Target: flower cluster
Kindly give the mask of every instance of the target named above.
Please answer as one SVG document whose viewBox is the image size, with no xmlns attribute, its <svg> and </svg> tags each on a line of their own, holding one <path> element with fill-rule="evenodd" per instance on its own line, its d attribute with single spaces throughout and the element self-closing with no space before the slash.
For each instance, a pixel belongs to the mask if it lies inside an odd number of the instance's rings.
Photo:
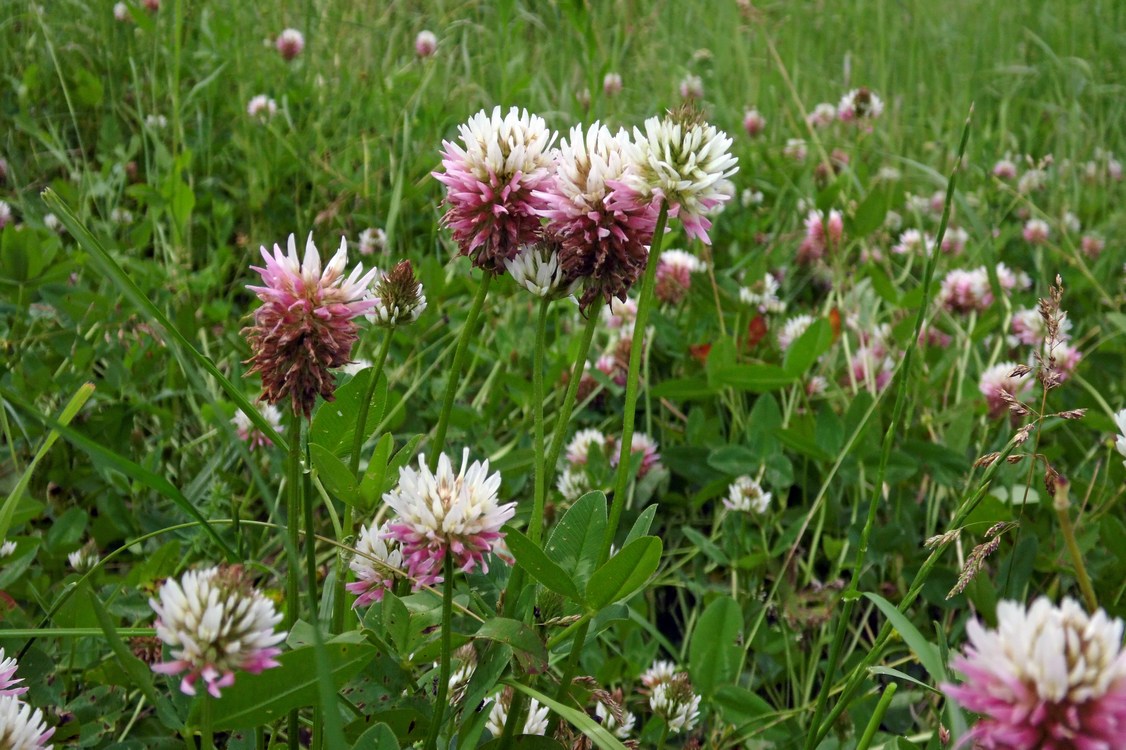
<svg viewBox="0 0 1126 750">
<path fill-rule="evenodd" d="M 373 525 L 362 527 L 355 553 L 350 562 L 350 567 L 358 580 L 345 585 L 347 590 L 358 595 L 353 607 L 363 607 L 382 600 L 385 593 L 393 589 L 395 582 L 403 577 L 403 557 L 398 541 L 391 537 L 390 524 L 386 522 L 378 528 Z"/>
<path fill-rule="evenodd" d="M 490 474 L 488 461 L 469 463 L 469 451 L 467 447 L 463 452 L 461 469 L 455 475 L 449 455 L 440 454 L 436 473 L 431 471 L 421 455 L 418 470 L 408 466 L 400 469 L 399 484 L 383 498 L 397 515 L 389 521 L 383 537 L 398 544 L 402 565 L 416 586 L 429 585 L 442 581 L 443 558 L 448 554 L 452 556 L 456 568 L 468 573 L 477 568 L 488 572 L 486 555 L 495 552 L 504 535 L 499 528 L 515 514 L 515 503 L 500 504 L 497 496 L 501 479 L 499 472 Z"/>
<path fill-rule="evenodd" d="M 699 720 L 699 707 L 702 697 L 695 694 L 687 673 L 677 671 L 673 663 L 665 661 L 658 661 L 640 677 L 649 695 L 649 706 L 654 714 L 663 718 L 671 735 L 692 730 Z"/>
<path fill-rule="evenodd" d="M 237 436 L 246 443 L 251 451 L 258 447 L 267 447 L 273 444 L 264 433 L 254 425 L 249 416 L 240 409 L 235 414 L 231 421 L 235 428 Z M 283 430 L 280 411 L 271 404 L 259 404 L 258 409 L 260 413 L 275 431 L 279 432 Z"/>
<path fill-rule="evenodd" d="M 723 500 L 723 504 L 728 510 L 746 513 L 755 513 L 761 515 L 767 511 L 772 497 L 772 493 L 764 491 L 760 483 L 748 475 L 741 475 L 729 486 L 727 497 Z"/>
<path fill-rule="evenodd" d="M 376 302 L 373 310 L 366 314 L 367 319 L 374 324 L 386 328 L 392 328 L 409 324 L 417 320 L 426 309 L 427 303 L 422 284 L 417 281 L 410 261 L 402 260 L 388 273 L 378 275 L 379 279 L 374 287 L 372 299 Z"/>
<path fill-rule="evenodd" d="M 334 380 L 329 368 L 338 368 L 349 362 L 358 333 L 353 319 L 376 308 L 379 300 L 367 299 L 370 284 L 375 275 L 374 268 L 364 275 L 362 263 L 346 278 L 347 245 L 343 237 L 339 250 L 322 270 L 320 256 L 310 233 L 302 260 L 297 253 L 295 238 L 291 233 L 286 256 L 276 244 L 272 254 L 261 248 L 265 268 L 251 267 L 262 275 L 264 286 L 248 286 L 264 304 L 254 312 L 253 325 L 245 329 L 252 352 L 248 373 L 260 372 L 263 382 L 263 400 L 273 405 L 288 397 L 295 413 L 309 417 L 318 394 L 328 401 L 333 400 Z"/>
<path fill-rule="evenodd" d="M 149 604 L 157 615 L 156 634 L 172 651 L 172 660 L 152 665 L 153 671 L 169 675 L 187 672 L 180 684 L 181 691 L 189 695 L 196 695 L 196 683 L 202 680 L 209 694 L 218 699 L 221 689 L 235 683 L 234 669 L 241 669 L 254 674 L 278 665 L 274 658 L 280 653 L 279 643 L 286 639 L 286 632 L 274 632 L 282 617 L 271 601 L 250 586 L 239 566 L 188 571 L 179 582 L 169 579 L 161 587 L 158 599 L 150 599 Z"/>
<path fill-rule="evenodd" d="M 493 701 L 485 728 L 495 737 L 500 737 L 508 717 L 508 709 L 511 704 L 512 696 L 512 688 L 505 688 Z M 529 703 L 528 714 L 519 733 L 526 735 L 545 735 L 548 728 L 548 719 L 549 709 L 542 705 L 533 697 Z"/>
<path fill-rule="evenodd" d="M 54 745 L 46 744 L 56 730 L 46 727 L 42 711 L 24 703 L 11 694 L 0 694 L 0 748 L 15 750 L 48 750 Z"/>
<path fill-rule="evenodd" d="M 1123 621 L 1109 617 L 1101 610 L 1089 616 L 1076 601 L 1066 599 L 1058 608 L 1045 598 L 1038 598 L 1029 608 L 1017 602 L 1003 601 L 997 605 L 997 630 L 986 630 L 976 619 L 967 623 L 968 647 L 951 665 L 966 677 L 962 684 L 943 684 L 945 694 L 967 709 L 982 715 L 967 737 L 979 747 L 989 750 L 1099 748 L 1122 747 L 1126 739 L 1126 654 L 1123 650 Z"/>
</svg>

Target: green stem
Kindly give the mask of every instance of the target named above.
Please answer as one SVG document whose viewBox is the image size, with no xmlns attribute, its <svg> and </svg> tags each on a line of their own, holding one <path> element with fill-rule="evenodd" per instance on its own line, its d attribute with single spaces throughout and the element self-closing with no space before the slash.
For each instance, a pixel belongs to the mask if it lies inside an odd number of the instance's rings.
<svg viewBox="0 0 1126 750">
<path fill-rule="evenodd" d="M 301 443 L 302 417 L 295 411 L 291 414 L 288 445 L 286 519 L 286 526 L 288 539 L 287 552 L 289 556 L 287 568 L 287 601 L 285 621 L 286 630 L 291 631 L 298 618 L 300 596 L 299 551 L 300 539 L 298 521 L 301 505 L 301 465 Z M 299 718 L 297 710 L 292 710 L 288 717 L 288 747 L 292 750 L 299 750 Z"/>
<path fill-rule="evenodd" d="M 1098 608 L 1097 598 L 1083 560 L 1082 554 L 1077 542 L 1074 527 L 1071 521 L 1069 513 L 1070 504 L 1068 483 L 1062 480 L 1058 480 L 1054 498 L 1053 507 L 1057 514 L 1068 552 L 1074 566 L 1077 580 L 1089 612 L 1094 613 Z"/>
<path fill-rule="evenodd" d="M 529 526 L 529 539 L 539 546 L 542 533 L 546 488 L 544 444 L 545 440 L 544 415 L 544 360 L 546 344 L 546 329 L 549 299 L 545 297 L 541 301 L 537 319 L 533 369 L 533 394 L 534 444 L 535 468 L 533 510 Z"/>
<path fill-rule="evenodd" d="M 886 687 L 855 750 L 868 750 L 894 695 L 897 689 L 897 683 L 889 683 Z"/>
<path fill-rule="evenodd" d="M 387 328 L 384 338 L 375 362 L 371 370 L 371 376 L 365 396 L 361 401 L 354 430 L 354 437 L 350 462 L 350 471 L 359 483 L 359 466 L 363 445 L 367 437 L 366 424 L 371 402 L 390 349 L 394 328 Z M 346 609 L 345 590 L 347 571 L 343 556 L 338 555 L 336 580 L 334 590 L 332 624 L 332 633 L 342 633 Z M 352 503 L 345 504 L 341 543 L 353 534 L 354 518 L 354 509 Z"/>
<path fill-rule="evenodd" d="M 556 700 L 563 703 L 569 699 L 569 688 L 577 672 L 578 661 L 585 644 L 585 640 L 589 631 L 591 620 L 586 618 L 577 628 L 567 660 L 564 667 Z"/>
<path fill-rule="evenodd" d="M 210 695 L 204 692 L 201 697 L 200 725 L 201 737 L 201 750 L 214 750 L 214 743 L 212 725 L 212 700 Z"/>
<path fill-rule="evenodd" d="M 436 750 L 439 735 L 443 724 L 451 666 L 452 638 L 453 571 L 453 556 L 447 549 L 443 561 L 443 596 L 440 665 L 437 694 L 431 721 L 430 731 L 424 746 L 425 750 Z"/>
<path fill-rule="evenodd" d="M 460 382 L 459 378 L 468 351 L 469 341 L 477 332 L 476 323 L 482 309 L 487 292 L 493 277 L 491 273 L 486 272 L 480 283 L 461 332 L 449 372 L 447 385 L 444 395 L 438 423 L 434 435 L 429 463 L 432 471 L 436 469 L 440 455 L 445 446 L 446 434 L 454 400 Z"/>
<path fill-rule="evenodd" d="M 584 373 L 591 343 L 600 318 L 600 301 L 596 301 L 587 310 L 587 320 L 572 368 L 567 390 L 555 426 L 551 443 L 545 464 L 545 487 L 549 484 L 567 435 L 567 429 L 576 400 L 580 382 Z"/>
<path fill-rule="evenodd" d="M 608 558 L 626 502 L 627 491 L 631 477 L 632 457 L 631 448 L 636 416 L 636 408 L 640 387 L 640 367 L 649 315 L 652 307 L 656 272 L 668 211 L 667 203 L 662 199 L 640 293 L 631 346 L 627 377 L 622 430 L 620 438 L 618 470 L 604 539 L 597 564 L 602 565 Z"/>
</svg>

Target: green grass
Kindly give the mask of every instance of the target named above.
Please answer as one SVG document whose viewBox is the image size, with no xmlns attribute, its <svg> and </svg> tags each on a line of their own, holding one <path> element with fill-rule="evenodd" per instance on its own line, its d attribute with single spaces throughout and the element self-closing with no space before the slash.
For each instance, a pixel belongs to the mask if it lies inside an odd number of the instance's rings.
<svg viewBox="0 0 1126 750">
<path fill-rule="evenodd" d="M 1116 2 L 354 2 L 231 3 L 164 0 L 158 13 L 132 8 L 133 22 L 115 21 L 109 2 L 8 2 L 0 8 L 0 198 L 12 206 L 16 223 L 0 231 L 0 491 L 12 494 L 11 536 L 17 551 L 0 563 L 0 590 L 11 599 L 0 640 L 15 655 L 33 704 L 76 717 L 58 728 L 57 745 L 167 747 L 183 727 L 161 724 L 169 714 L 195 727 L 175 679 L 154 684 L 170 700 L 157 714 L 139 702 L 136 666 L 111 649 L 85 593 L 95 592 L 118 628 L 148 627 L 148 600 L 163 578 L 222 559 L 222 546 L 197 526 L 188 526 L 185 501 L 210 520 L 260 586 L 281 599 L 288 567 L 284 542 L 286 454 L 277 448 L 251 451 L 235 437 L 226 378 L 253 401 L 258 378 L 243 378 L 258 247 L 313 232 L 322 253 L 371 226 L 388 231 L 386 250 L 363 260 L 387 269 L 402 257 L 414 262 L 430 305 L 417 324 L 394 335 L 385 373 L 390 387 L 377 434 L 391 433 L 398 447 L 436 425 L 447 384 L 456 387 L 448 452 L 467 445 L 504 475 L 502 499 L 519 501 L 516 526 L 527 529 L 535 465 L 532 371 L 537 305 L 505 278 L 493 282 L 463 367 L 452 372 L 453 348 L 481 275 L 456 255 L 440 223 L 442 187 L 429 173 L 439 168 L 441 142 L 478 109 L 528 107 L 562 135 L 576 122 L 634 127 L 679 103 L 679 81 L 700 76 L 706 119 L 734 137 L 736 197 L 715 221 L 711 250 L 677 232 L 665 241 L 715 261 L 709 273 L 696 275 L 685 304 L 654 309 L 654 342 L 643 358 L 637 429 L 654 437 L 667 470 L 637 482 L 623 525 L 657 503 L 650 533 L 661 539 L 660 565 L 639 594 L 594 618 L 577 672 L 605 689 L 622 688 L 645 747 L 658 747 L 662 726 L 651 718 L 637 678 L 655 658 L 674 659 L 704 694 L 699 740 L 706 747 L 804 747 L 821 689 L 843 710 L 817 747 L 856 748 L 888 678 L 867 675 L 861 662 L 876 644 L 877 663 L 936 687 L 914 644 L 925 640 L 942 656 L 962 645 L 971 615 L 992 623 L 998 599 L 1081 597 L 1073 560 L 1033 460 L 982 468 L 974 460 L 1005 447 L 1015 427 L 988 416 L 977 385 L 989 365 L 1029 354 L 1005 341 L 1014 312 L 1046 296 L 1057 272 L 1064 280 L 1073 343 L 1084 353 L 1077 375 L 1051 394 L 1046 411 L 1089 408 L 1078 421 L 1045 418 L 1025 448 L 1071 480 L 1072 519 L 1099 606 L 1126 616 L 1121 458 L 1113 451 L 1114 412 L 1123 407 L 1123 183 L 1105 176 L 1106 153 L 1126 157 L 1126 6 Z M 907 196 L 944 192 L 973 105 L 951 222 L 970 233 L 961 258 L 938 255 L 934 287 L 949 270 L 999 262 L 1030 274 L 1033 287 L 999 298 L 979 316 L 953 316 L 931 303 L 927 322 L 953 337 L 949 346 L 923 348 L 902 375 L 903 424 L 883 443 L 898 392 L 870 393 L 847 380 L 858 332 L 887 323 L 896 363 L 913 340 L 924 260 L 890 254 L 898 233 L 881 225 L 884 209 L 899 212 L 908 226 L 937 229 L 937 216 L 914 215 Z M 335 659 L 318 682 L 302 683 L 312 706 L 315 690 L 340 689 L 350 706 L 336 721 L 350 743 L 368 727 L 360 717 L 385 720 L 402 745 L 421 739 L 402 727 L 430 718 L 439 598 L 424 591 L 348 619 L 351 637 L 310 646 Z M 783 276 L 784 315 L 770 320 L 771 337 L 789 315 L 806 314 L 846 322 L 811 350 L 800 382 L 749 383 L 748 366 L 783 366 L 773 339 L 747 344 L 755 313 L 738 291 L 773 270 Z M 483 699 L 502 677 L 553 697 L 572 636 L 577 603 L 539 588 L 536 634 L 555 648 L 541 676 L 497 663 L 468 692 Z M 908 680 L 900 681 L 871 747 L 936 747 L 935 726 L 956 721 L 945 701 Z M 818 180 L 821 154 L 802 116 L 851 88 L 867 86 L 887 107 L 870 134 L 839 126 L 815 132 L 827 157 L 835 148 L 850 158 L 837 178 Z M 585 322 L 564 302 L 548 310 L 544 380 L 549 437 Z M 75 233 L 59 235 L 45 228 L 43 189 L 55 191 L 180 336 L 164 334 Z M 314 500 L 321 575 L 336 576 L 337 547 L 354 545 L 340 496 L 321 463 L 305 494 Z M 488 576 L 459 577 L 454 634 L 493 620 L 508 566 L 497 563 Z M 815 268 L 794 260 L 809 207 L 842 210 L 847 246 Z M 578 407 L 566 435 L 587 427 L 619 431 L 624 388 L 598 376 L 598 390 Z M 1052 160 L 1047 188 L 1029 196 L 989 176 L 998 158 Z M 1018 523 L 963 594 L 947 599 L 965 558 L 998 520 Z M 762 517 L 722 512 L 729 481 L 749 473 L 775 494 L 771 510 Z M 878 638 L 886 618 L 870 597 L 845 605 L 844 590 L 880 596 L 898 606 L 923 568 L 918 598 L 904 613 L 919 632 Z M 97 386 L 69 427 L 100 448 L 60 433 L 40 457 L 53 420 L 86 381 Z M 79 579 L 66 556 L 92 538 L 103 556 L 121 550 L 102 569 Z M 967 508 L 961 540 L 935 558 L 921 545 Z M 287 25 L 307 40 L 303 55 L 288 64 L 271 41 Z M 1107 248 L 1097 259 L 1063 228 L 1071 211 Z M 1024 217 L 1043 217 L 1052 225 L 1048 245 L 1032 249 L 1020 238 Z M 267 124 L 246 115 L 246 102 L 263 92 L 280 110 Z M 764 136 L 748 139 L 741 118 L 752 105 L 768 119 Z M 602 457 L 591 459 L 591 484 L 610 490 L 614 469 Z M 418 60 L 414 34 L 428 28 L 438 36 L 437 54 Z M 854 568 L 870 503 L 879 501 L 862 569 Z M 549 487 L 547 533 L 559 527 L 567 502 Z M 473 747 L 484 720 L 458 713 L 463 744 Z M 810 140 L 804 166 L 781 154 L 790 137 Z M 360 339 L 358 356 L 374 360 L 383 336 L 371 329 Z M 615 97 L 602 93 L 602 76 L 619 72 L 625 88 Z M 231 748 L 256 746 L 253 731 L 219 738 Z M 606 327 L 596 329 L 592 360 L 614 343 Z M 285 721 L 261 720 L 271 741 L 282 742 Z M 828 675 L 830 644 L 841 633 L 840 665 Z M 825 395 L 807 396 L 807 377 L 823 375 Z M 763 192 L 761 206 L 742 206 L 745 189 Z M 333 587 L 323 578 L 314 592 L 329 606 Z M 856 675 L 858 690 L 839 705 L 840 691 Z M 380 654 L 351 649 L 363 634 Z M 706 365 L 689 346 L 711 344 Z M 1084 163 L 1098 162 L 1099 178 L 1084 177 Z M 896 168 L 897 181 L 879 177 L 881 168 Z"/>
</svg>

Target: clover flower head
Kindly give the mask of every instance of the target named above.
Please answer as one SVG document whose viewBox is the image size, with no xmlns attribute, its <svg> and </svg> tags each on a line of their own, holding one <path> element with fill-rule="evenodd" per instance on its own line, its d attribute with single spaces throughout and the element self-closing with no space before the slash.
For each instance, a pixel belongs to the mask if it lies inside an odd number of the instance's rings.
<svg viewBox="0 0 1126 750">
<path fill-rule="evenodd" d="M 650 691 L 658 685 L 669 681 L 676 675 L 677 671 L 675 663 L 665 660 L 655 660 L 651 666 L 640 676 L 640 680 L 644 686 L 650 690 Z"/>
<path fill-rule="evenodd" d="M 1033 380 L 1026 374 L 1013 374 L 1028 369 L 1013 362 L 1001 362 L 985 370 L 980 377 L 979 390 L 985 398 L 990 418 L 999 417 L 1009 411 L 1010 398 L 1021 400 L 1026 399 L 1031 390 Z"/>
<path fill-rule="evenodd" d="M 358 580 L 347 584 L 345 589 L 359 596 L 352 607 L 359 608 L 381 601 L 385 593 L 393 589 L 395 582 L 403 577 L 403 557 L 397 541 L 390 537 L 389 521 L 377 528 L 374 524 L 362 527 L 356 546 L 356 553 L 348 564 Z"/>
<path fill-rule="evenodd" d="M 654 687 L 650 696 L 650 708 L 655 714 L 664 718 L 670 733 L 675 734 L 692 730 L 698 722 L 701 697 L 694 692 L 687 674 L 682 672 L 676 674 L 672 679 L 660 683 Z"/>
<path fill-rule="evenodd" d="M 258 447 L 267 447 L 273 444 L 268 437 L 252 422 L 248 415 L 240 409 L 235 414 L 231 421 L 235 428 L 237 436 L 246 443 L 251 451 Z M 284 428 L 281 422 L 281 412 L 271 404 L 257 404 L 258 411 L 277 432 L 281 432 Z"/>
<path fill-rule="evenodd" d="M 305 39 L 303 35 L 299 30 L 291 28 L 285 28 L 278 36 L 276 40 L 276 48 L 284 60 L 291 61 L 301 54 L 305 46 Z"/>
<path fill-rule="evenodd" d="M 387 274 L 377 274 L 378 280 L 374 287 L 372 298 L 376 303 L 372 311 L 366 314 L 368 321 L 383 328 L 391 328 L 407 325 L 416 321 L 426 309 L 427 303 L 422 284 L 416 280 L 410 260 L 402 260 Z"/>
<path fill-rule="evenodd" d="M 603 432 L 596 429 L 583 429 L 576 433 L 566 447 L 566 459 L 571 466 L 582 466 L 587 464 L 591 449 L 604 450 L 607 444 L 607 439 Z"/>
<path fill-rule="evenodd" d="M 630 453 L 632 457 L 640 454 L 642 458 L 636 475 L 639 480 L 655 469 L 661 466 L 657 442 L 644 433 L 636 432 L 632 436 Z M 617 466 L 620 459 L 620 450 L 615 446 L 610 455 L 611 466 Z"/>
<path fill-rule="evenodd" d="M 756 307 L 761 314 L 785 312 L 786 303 L 779 298 L 780 284 L 773 274 L 767 272 L 762 280 L 754 283 L 750 287 L 740 287 L 740 300 L 744 303 Z"/>
<path fill-rule="evenodd" d="M 843 96 L 838 105 L 838 117 L 843 122 L 854 122 L 864 119 L 875 119 L 881 116 L 884 106 L 879 96 L 865 87 L 861 87 L 850 91 Z"/>
<path fill-rule="evenodd" d="M 0 694 L 0 747 L 9 750 L 49 750 L 54 746 L 47 743 L 55 730 L 46 726 L 42 711 L 24 703 L 12 694 Z"/>
<path fill-rule="evenodd" d="M 1009 181 L 1015 179 L 1018 173 L 1017 165 L 1009 158 L 1007 157 L 996 162 L 992 169 L 992 174 L 997 178 L 1005 181 Z"/>
<path fill-rule="evenodd" d="M 496 698 L 493 702 L 485 728 L 495 737 L 500 737 L 507 719 L 512 697 L 512 689 L 507 687 Z M 529 703 L 528 714 L 524 722 L 523 728 L 517 733 L 527 735 L 545 735 L 548 728 L 548 719 L 549 709 L 542 705 L 533 697 Z"/>
<path fill-rule="evenodd" d="M 419 58 L 426 58 L 430 57 L 435 53 L 437 45 L 437 38 L 435 34 L 428 30 L 421 30 L 416 36 L 414 43 L 414 47 L 416 54 Z"/>
<path fill-rule="evenodd" d="M 1123 651 L 1123 622 L 1100 610 L 1090 616 L 1076 601 L 1066 598 L 1058 608 L 1043 596 L 1027 607 L 1019 602 L 1003 601 L 997 605 L 997 628 L 988 630 L 974 619 L 967 624 L 968 645 L 951 665 L 965 676 L 963 684 L 942 684 L 942 691 L 965 708 L 982 715 L 966 738 L 985 750 L 1014 750 L 1019 747 L 1046 750 L 1118 748 L 1126 741 L 1126 655 Z"/>
<path fill-rule="evenodd" d="M 611 97 L 616 95 L 622 91 L 623 85 L 623 81 L 621 75 L 616 72 L 607 72 L 603 79 L 603 89 L 604 95 Z"/>
<path fill-rule="evenodd" d="M 272 254 L 261 248 L 266 267 L 251 267 L 262 275 L 264 286 L 248 286 L 264 304 L 255 311 L 252 325 L 245 329 L 252 352 L 248 373 L 260 372 L 263 382 L 263 400 L 274 405 L 288 396 L 295 412 L 310 416 L 318 394 L 331 402 L 335 384 L 330 368 L 339 368 L 351 360 L 351 349 L 359 334 L 353 319 L 370 311 L 378 304 L 376 300 L 365 299 L 376 270 L 364 274 L 362 263 L 346 278 L 347 244 L 343 237 L 337 254 L 322 268 L 320 256 L 310 233 L 303 258 L 298 257 L 294 235 L 289 236 L 286 256 L 276 244 Z"/>
<path fill-rule="evenodd" d="M 541 117 L 513 107 L 503 116 L 498 105 L 489 115 L 483 109 L 458 128 L 461 144 L 443 140 L 442 165 L 445 171 L 431 174 L 446 186 L 445 213 L 441 222 L 450 228 L 461 253 L 470 257 L 476 266 L 495 273 L 503 272 L 504 261 L 514 256 L 522 247 L 540 237 L 540 213 L 546 206 L 538 191 L 548 188 L 552 180 L 552 157 L 550 149 L 555 137 Z"/>
<path fill-rule="evenodd" d="M 669 304 L 678 304 L 685 298 L 691 286 L 691 275 L 704 270 L 705 266 L 696 256 L 679 249 L 671 249 L 662 252 L 658 260 L 655 279 L 655 296 L 660 301 Z"/>
<path fill-rule="evenodd" d="M 826 128 L 837 120 L 837 107 L 830 103 L 823 102 L 816 105 L 812 111 L 807 115 L 806 120 L 811 127 L 818 128 Z"/>
<path fill-rule="evenodd" d="M 758 137 L 764 132 L 767 122 L 764 116 L 755 108 L 749 108 L 744 112 L 743 126 L 745 131 L 749 137 L 754 138 Z"/>
<path fill-rule="evenodd" d="M 247 105 L 247 114 L 251 117 L 263 121 L 270 119 L 277 114 L 278 108 L 276 101 L 265 94 L 258 94 L 250 99 Z"/>
<path fill-rule="evenodd" d="M 772 497 L 772 493 L 764 491 L 759 482 L 748 475 L 742 475 L 729 485 L 727 497 L 723 501 L 723 505 L 730 510 L 746 513 L 764 514 L 768 508 Z"/>
<path fill-rule="evenodd" d="M 547 207 L 541 213 L 547 220 L 546 232 L 559 244 L 560 265 L 568 281 L 582 279 L 585 287 L 580 303 L 585 310 L 596 298 L 624 300 L 628 291 L 641 275 L 647 262 L 657 215 L 653 199 L 635 185 L 639 167 L 636 151 L 624 129 L 614 133 L 596 121 L 585 129 L 577 124 L 564 139 L 554 156 L 555 178 L 548 187 L 537 194 Z"/>
<path fill-rule="evenodd" d="M 1039 245 L 1046 243 L 1050 234 L 1050 228 L 1046 221 L 1034 218 L 1028 220 L 1023 227 L 1022 234 L 1023 239 L 1030 244 Z"/>
<path fill-rule="evenodd" d="M 948 272 L 941 282 L 939 296 L 940 303 L 951 312 L 963 314 L 986 309 L 994 300 L 987 271 L 983 265 L 975 269 L 954 269 Z"/>
<path fill-rule="evenodd" d="M 738 171 L 737 159 L 728 152 L 733 140 L 689 110 L 682 110 L 663 118 L 654 117 L 646 120 L 644 133 L 635 128 L 633 148 L 639 168 L 637 174 L 628 178 L 641 195 L 662 198 L 668 203 L 668 216 L 680 219 L 688 236 L 710 244 L 708 212 L 732 197 L 726 180 Z"/>
<path fill-rule="evenodd" d="M 543 242 L 526 246 L 513 258 L 505 261 L 505 268 L 516 283 L 537 297 L 555 299 L 570 296 L 578 286 L 580 279 L 575 279 L 568 283 L 560 263 L 558 248 L 547 242 Z"/>
<path fill-rule="evenodd" d="M 792 317 L 786 321 L 778 333 L 778 343 L 779 347 L 782 351 L 786 351 L 813 323 L 815 319 L 811 315 L 802 314 Z"/>
<path fill-rule="evenodd" d="M 399 543 L 405 567 L 416 586 L 439 583 L 445 554 L 451 554 L 456 568 L 467 573 L 478 567 L 484 572 L 488 571 L 486 557 L 504 537 L 499 528 L 515 514 L 515 503 L 499 504 L 497 494 L 501 480 L 500 473 L 488 474 L 488 461 L 469 463 L 469 451 L 467 447 L 463 452 L 461 469 L 455 475 L 449 456 L 441 453 L 436 473 L 431 471 L 421 455 L 418 470 L 408 466 L 400 468 L 399 484 L 383 499 L 398 514 L 388 525 L 387 536 Z"/>
<path fill-rule="evenodd" d="M 153 671 L 170 675 L 188 671 L 179 687 L 184 694 L 196 695 L 196 682 L 202 680 L 210 696 L 220 698 L 221 689 L 234 683 L 236 668 L 255 674 L 280 664 L 273 658 L 281 652 L 278 646 L 288 634 L 274 631 L 283 618 L 271 601 L 250 586 L 239 566 L 211 568 L 186 572 L 180 581 L 169 579 L 161 587 L 158 599 L 150 599 L 149 603 L 158 616 L 155 624 L 157 636 L 171 649 L 172 660 L 152 665 Z"/>
<path fill-rule="evenodd" d="M 79 549 L 68 554 L 68 562 L 71 568 L 78 574 L 85 574 L 94 568 L 99 563 L 99 557 L 96 545 L 92 540 Z"/>
<path fill-rule="evenodd" d="M 16 687 L 17 683 L 22 682 L 22 678 L 16 678 L 15 675 L 18 667 L 18 663 L 14 657 L 7 657 L 3 648 L 0 646 L 0 696 L 18 696 L 26 693 L 28 689 L 26 686 Z"/>
</svg>

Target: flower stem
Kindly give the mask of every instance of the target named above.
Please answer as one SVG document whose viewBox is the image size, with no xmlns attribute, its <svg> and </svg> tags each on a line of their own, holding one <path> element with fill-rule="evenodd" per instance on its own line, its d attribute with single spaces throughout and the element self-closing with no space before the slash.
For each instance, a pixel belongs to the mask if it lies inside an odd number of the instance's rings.
<svg viewBox="0 0 1126 750">
<path fill-rule="evenodd" d="M 608 559 L 625 504 L 632 466 L 631 451 L 636 415 L 636 408 L 640 387 L 640 367 L 648 319 L 653 303 L 656 270 L 667 217 L 668 205 L 662 200 L 640 292 L 628 367 L 622 429 L 620 440 L 618 468 L 606 531 L 598 561 L 599 566 Z"/>
<path fill-rule="evenodd" d="M 469 340 L 476 332 L 476 323 L 482 309 L 493 275 L 486 272 L 480 283 L 461 332 L 450 369 L 438 422 L 434 435 L 429 463 L 431 470 L 436 470 L 440 454 L 444 448 L 448 425 L 459 382 L 459 377 L 468 350 Z"/>
<path fill-rule="evenodd" d="M 371 370 L 371 376 L 365 396 L 361 401 L 356 422 L 350 464 L 351 472 L 359 484 L 359 466 L 362 448 L 366 438 L 366 423 L 371 401 L 390 349 L 394 328 L 387 328 L 384 338 L 375 362 Z M 332 632 L 337 633 L 342 632 L 346 608 L 345 603 L 345 585 L 347 572 L 343 555 L 338 555 L 333 601 Z M 353 504 L 345 503 L 341 542 L 353 534 L 354 518 Z"/>
<path fill-rule="evenodd" d="M 288 445 L 289 449 L 287 467 L 287 502 L 286 511 L 287 551 L 289 558 L 287 568 L 287 601 L 285 621 L 286 630 L 291 631 L 298 618 L 300 597 L 299 565 L 299 538 L 298 520 L 301 504 L 301 485 L 300 474 L 302 417 L 296 410 L 291 415 Z M 288 716 L 288 747 L 292 750 L 299 750 L 299 716 L 297 710 L 291 710 Z"/>
<path fill-rule="evenodd" d="M 214 750 L 214 743 L 212 725 L 212 700 L 210 695 L 204 692 L 201 698 L 200 724 L 201 740 L 201 750 Z"/>
<path fill-rule="evenodd" d="M 870 746 L 897 689 L 897 683 L 891 682 L 886 686 L 862 736 L 857 746 L 856 750 L 867 750 Z"/>
<path fill-rule="evenodd" d="M 529 539 L 538 545 L 542 534 L 546 487 L 544 446 L 545 442 L 544 413 L 544 360 L 546 344 L 546 329 L 549 299 L 545 297 L 540 303 L 536 327 L 533 368 L 533 392 L 534 448 L 535 464 L 533 510 L 529 525 Z"/>
<path fill-rule="evenodd" d="M 1094 613 L 1098 608 L 1097 598 L 1083 560 L 1081 551 L 1078 545 L 1074 528 L 1069 515 L 1070 502 L 1069 495 L 1069 484 L 1061 479 L 1057 481 L 1053 506 L 1058 518 L 1068 552 L 1074 567 L 1077 580 L 1089 612 Z"/>
<path fill-rule="evenodd" d="M 424 746 L 425 750 L 436 750 L 439 733 L 443 724 L 451 666 L 452 634 L 453 571 L 453 556 L 447 548 L 443 560 L 443 602 L 442 613 L 440 665 L 437 694 L 431 721 L 430 731 Z"/>
</svg>

